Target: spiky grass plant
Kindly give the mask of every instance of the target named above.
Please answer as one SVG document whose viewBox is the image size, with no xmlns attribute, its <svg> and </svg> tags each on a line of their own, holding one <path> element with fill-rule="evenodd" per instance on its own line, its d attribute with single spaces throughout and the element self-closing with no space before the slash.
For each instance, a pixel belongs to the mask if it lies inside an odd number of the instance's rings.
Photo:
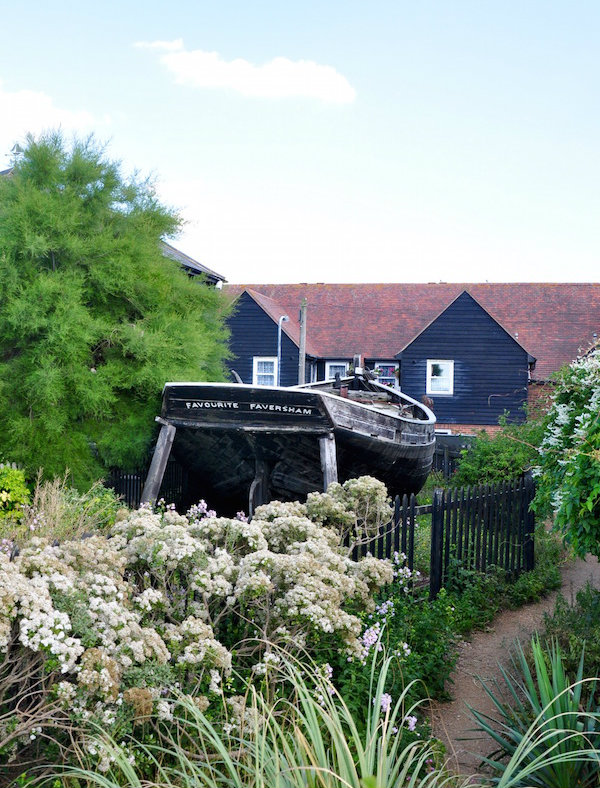
<svg viewBox="0 0 600 788">
<path fill-rule="evenodd" d="M 406 725 L 418 704 L 407 706 L 406 700 L 410 687 L 392 704 L 384 690 L 391 660 L 386 658 L 378 670 L 373 669 L 372 697 L 365 731 L 361 734 L 344 702 L 324 676 L 313 670 L 307 674 L 300 665 L 288 663 L 282 668 L 292 692 L 287 697 L 268 700 L 253 686 L 248 685 L 243 710 L 234 728 L 213 723 L 190 699 L 179 697 L 173 721 L 159 746 L 138 747 L 138 759 L 152 766 L 152 779 L 144 779 L 131 756 L 131 747 L 122 747 L 102 736 L 95 744 L 111 767 L 103 774 L 91 768 L 70 768 L 62 772 L 62 778 L 78 778 L 80 786 L 104 788 L 123 786 L 130 788 L 267 788 L 438 788 L 458 785 L 456 779 L 434 766 L 437 756 L 431 743 L 405 737 Z"/>
<path fill-rule="evenodd" d="M 504 687 L 494 681 L 495 689 L 483 684 L 498 713 L 495 718 L 470 708 L 479 729 L 487 733 L 498 747 L 494 758 L 484 759 L 495 774 L 494 782 L 502 788 L 593 788 L 598 785 L 600 776 L 600 710 L 594 701 L 596 679 L 583 678 L 584 655 L 582 651 L 575 680 L 571 682 L 564 669 L 562 653 L 556 641 L 545 647 L 536 636 L 531 643 L 532 671 L 520 643 L 513 658 L 513 672 L 501 668 Z"/>
</svg>

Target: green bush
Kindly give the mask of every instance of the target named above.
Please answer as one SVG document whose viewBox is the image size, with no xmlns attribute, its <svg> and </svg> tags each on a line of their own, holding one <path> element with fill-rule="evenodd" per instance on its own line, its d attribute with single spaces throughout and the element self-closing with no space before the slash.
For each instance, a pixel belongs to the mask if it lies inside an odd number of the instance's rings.
<svg viewBox="0 0 600 788">
<path fill-rule="evenodd" d="M 548 415 L 537 468 L 537 490 L 534 505 L 538 513 L 544 513 L 549 509 L 554 510 L 556 527 L 564 533 L 566 539 L 581 557 L 589 552 L 600 557 L 600 345 L 596 345 L 587 353 L 562 370 L 557 379 L 552 407 Z"/>
<path fill-rule="evenodd" d="M 293 663 L 282 664 L 281 677 L 290 688 L 289 699 L 279 698 L 273 702 L 247 681 L 240 702 L 244 724 L 231 724 L 226 732 L 212 721 L 188 698 L 179 697 L 174 704 L 174 726 L 163 730 L 163 741 L 145 745 L 133 740 L 114 740 L 99 733 L 92 745 L 111 764 L 106 775 L 79 767 L 63 770 L 59 776 L 79 779 L 78 785 L 102 788 L 139 788 L 150 784 L 170 788 L 189 786 L 244 788 L 384 788 L 434 788 L 467 786 L 466 781 L 451 779 L 439 765 L 439 749 L 434 742 L 411 736 L 412 721 L 418 705 L 411 704 L 405 692 L 392 700 L 385 691 L 392 660 L 384 660 L 376 676 L 372 670 L 370 692 L 365 701 L 368 722 L 362 730 L 357 726 L 353 713 L 316 666 L 299 666 Z M 159 783 L 146 781 L 145 764 L 152 765 L 159 778 Z"/>
<path fill-rule="evenodd" d="M 585 644 L 585 653 L 584 674 L 590 676 L 600 676 L 600 591 L 589 584 L 577 593 L 574 604 L 570 604 L 561 594 L 558 598 L 553 613 L 545 617 L 545 632 L 547 637 L 556 640 L 560 646 L 566 670 L 573 674 L 577 666 L 579 656 Z"/>
<path fill-rule="evenodd" d="M 106 533 L 115 522 L 116 514 L 123 505 L 112 489 L 104 487 L 101 482 L 95 482 L 86 492 L 80 492 L 70 485 L 66 476 L 49 481 L 43 481 L 40 476 L 35 487 L 32 500 L 26 499 L 18 511 L 19 517 L 14 516 L 0 522 L 0 536 L 5 540 L 4 545 L 17 545 L 21 547 L 32 538 L 38 538 L 62 541 L 78 538 L 85 534 Z"/>
<path fill-rule="evenodd" d="M 24 473 L 22 470 L 3 465 L 0 469 L 0 519 L 4 520 L 8 519 L 17 520 L 21 518 L 23 506 L 29 501 L 30 496 L 30 492 L 27 486 Z"/>
<path fill-rule="evenodd" d="M 462 451 L 457 471 L 451 479 L 451 485 L 456 487 L 470 485 L 488 484 L 516 478 L 538 461 L 538 450 L 543 434 L 543 427 L 540 421 L 528 421 L 521 425 L 511 424 L 505 416 L 501 421 L 502 430 L 493 436 L 483 430 L 479 433 L 471 447 Z"/>
</svg>

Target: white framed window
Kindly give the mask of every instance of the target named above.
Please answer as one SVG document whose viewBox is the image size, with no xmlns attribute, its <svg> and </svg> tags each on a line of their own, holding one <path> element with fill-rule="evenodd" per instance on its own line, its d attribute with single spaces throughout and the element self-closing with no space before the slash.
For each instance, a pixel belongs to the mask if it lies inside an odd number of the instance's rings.
<svg viewBox="0 0 600 788">
<path fill-rule="evenodd" d="M 374 362 L 373 369 L 377 376 L 377 382 L 393 388 L 399 388 L 399 383 L 397 375 L 398 367 L 398 362 Z"/>
<path fill-rule="evenodd" d="M 327 380 L 334 379 L 338 372 L 341 378 L 347 376 L 348 368 L 348 362 L 344 361 L 327 361 L 325 367 L 325 379 Z"/>
<path fill-rule="evenodd" d="M 435 396 L 444 395 L 453 395 L 454 379 L 454 360 L 427 359 L 427 370 L 426 391 L 427 395 Z"/>
<path fill-rule="evenodd" d="M 275 386 L 277 383 L 277 357 L 253 357 L 253 385 L 266 386 Z"/>
</svg>

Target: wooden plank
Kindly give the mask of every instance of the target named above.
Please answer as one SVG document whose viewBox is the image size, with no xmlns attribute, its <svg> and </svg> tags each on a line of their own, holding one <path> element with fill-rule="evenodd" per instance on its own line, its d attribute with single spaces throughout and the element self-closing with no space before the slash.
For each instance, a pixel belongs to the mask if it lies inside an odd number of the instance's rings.
<svg viewBox="0 0 600 788">
<path fill-rule="evenodd" d="M 338 481 L 338 477 L 335 438 L 332 432 L 327 435 L 319 438 L 320 457 L 323 476 L 323 488 L 325 492 L 330 484 Z"/>
<path fill-rule="evenodd" d="M 431 600 L 435 599 L 441 589 L 442 575 L 443 545 L 442 539 L 443 535 L 444 490 L 440 489 L 434 490 L 433 502 L 431 544 L 430 575 L 430 580 L 429 595 Z"/>
<path fill-rule="evenodd" d="M 250 517 L 252 517 L 257 507 L 269 502 L 270 500 L 269 490 L 270 476 L 270 468 L 268 464 L 264 459 L 257 457 L 255 461 L 255 476 L 250 486 L 248 505 L 248 512 Z"/>
<path fill-rule="evenodd" d="M 386 524 L 385 531 L 385 541 L 384 558 L 392 558 L 392 536 L 395 529 L 395 517 L 393 517 L 390 522 Z"/>
<path fill-rule="evenodd" d="M 408 529 L 408 540 L 407 561 L 408 569 L 412 572 L 414 568 L 414 542 L 416 522 L 415 509 L 415 495 L 411 493 L 410 500 L 410 506 L 407 525 Z"/>
<path fill-rule="evenodd" d="M 493 522 L 494 530 L 494 566 L 499 566 L 500 557 L 500 486 L 497 482 L 494 486 L 494 518 Z"/>
<path fill-rule="evenodd" d="M 464 507 L 463 551 L 461 557 L 463 566 L 468 568 L 470 563 L 470 546 L 471 532 L 470 528 L 472 488 L 468 485 L 465 490 Z"/>
<path fill-rule="evenodd" d="M 162 426 L 143 490 L 141 496 L 140 503 L 155 503 L 161 486 L 165 470 L 170 454 L 176 431 L 175 427 L 168 423 L 162 422 Z"/>
<path fill-rule="evenodd" d="M 408 517 L 408 497 L 405 493 L 402 500 L 403 501 L 402 512 L 402 522 L 401 545 L 401 552 L 405 554 L 407 553 L 407 535 L 409 526 Z"/>
<path fill-rule="evenodd" d="M 535 488 L 533 480 L 530 476 L 526 476 L 525 481 L 525 486 L 526 494 L 525 499 L 526 509 L 525 530 L 524 553 L 524 567 L 526 571 L 530 571 L 534 568 L 535 562 L 534 540 L 535 524 L 535 516 L 530 507 L 535 493 Z"/>
<path fill-rule="evenodd" d="M 476 570 L 481 571 L 482 567 L 481 557 L 482 547 L 483 517 L 483 488 L 480 484 L 477 488 L 477 493 L 475 501 L 475 524 L 476 530 L 475 553 L 475 566 Z"/>
<path fill-rule="evenodd" d="M 464 522 L 465 504 L 465 489 L 463 486 L 460 490 L 460 500 L 458 518 L 457 548 L 457 558 L 459 562 L 462 561 L 463 555 Z M 455 495 L 458 495 L 458 490 L 455 490 Z"/>
<path fill-rule="evenodd" d="M 446 493 L 446 497 L 444 511 L 444 552 L 443 577 L 443 584 L 447 583 L 449 577 L 450 559 L 450 533 L 451 511 L 453 500 L 453 494 L 451 490 L 447 490 Z"/>
<path fill-rule="evenodd" d="M 484 540 L 483 563 L 482 565 L 483 571 L 486 571 L 489 563 L 491 563 L 492 534 L 491 523 L 492 500 L 491 495 L 491 486 L 487 483 L 484 488 Z"/>
<path fill-rule="evenodd" d="M 393 549 L 394 553 L 400 553 L 400 548 L 401 534 L 404 526 L 402 518 L 401 501 L 400 496 L 396 495 L 394 501 L 394 520 L 395 526 L 393 538 Z"/>
<path fill-rule="evenodd" d="M 515 563 L 517 539 L 518 539 L 518 519 L 515 480 L 511 480 L 509 484 L 509 497 L 510 501 L 509 506 L 510 535 L 509 537 L 510 549 L 509 568 L 511 573 L 514 573 L 516 565 Z"/>
</svg>

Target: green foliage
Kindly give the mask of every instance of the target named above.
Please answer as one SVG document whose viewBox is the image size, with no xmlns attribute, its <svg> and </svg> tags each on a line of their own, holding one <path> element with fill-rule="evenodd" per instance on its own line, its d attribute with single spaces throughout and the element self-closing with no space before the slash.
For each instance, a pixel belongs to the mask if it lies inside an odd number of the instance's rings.
<svg viewBox="0 0 600 788">
<path fill-rule="evenodd" d="M 78 488 L 100 477 L 107 467 L 134 465 L 145 456 L 154 432 L 154 416 L 159 412 L 161 388 L 167 380 L 215 380 L 223 378 L 222 359 L 226 353 L 225 302 L 221 293 L 189 279 L 175 262 L 162 256 L 159 239 L 174 235 L 180 222 L 176 214 L 159 203 L 151 183 L 134 177 L 127 179 L 93 139 L 77 140 L 69 148 L 59 133 L 49 133 L 36 140 L 30 136 L 24 151 L 16 155 L 12 176 L 0 178 L 0 287 L 4 303 L 0 315 L 0 402 L 6 417 L 0 426 L 0 445 L 5 453 L 33 474 L 41 466 L 48 477 L 63 474 L 68 467 Z"/>
<path fill-rule="evenodd" d="M 81 537 L 86 534 L 107 532 L 114 523 L 117 513 L 123 506 L 113 490 L 105 487 L 99 482 L 95 482 L 89 489 L 80 492 L 69 484 L 67 476 L 47 481 L 38 476 L 31 503 L 25 503 L 22 508 L 19 519 L 11 518 L 4 522 L 0 521 L 0 537 L 12 544 L 23 545 L 33 537 L 62 541 Z"/>
<path fill-rule="evenodd" d="M 15 521 L 19 520 L 22 514 L 22 508 L 29 500 L 30 496 L 30 492 L 27 486 L 24 473 L 22 470 L 3 465 L 0 469 L 0 521 L 8 519 Z"/>
<path fill-rule="evenodd" d="M 600 772 L 598 756 L 600 745 L 600 719 L 589 688 L 595 686 L 596 679 L 583 679 L 584 652 L 580 653 L 576 674 L 571 681 L 563 663 L 562 651 L 556 642 L 544 648 L 536 636 L 531 645 L 533 672 L 522 648 L 518 644 L 511 673 L 501 667 L 503 686 L 496 683 L 494 688 L 483 685 L 496 709 L 496 718 L 471 709 L 479 728 L 488 734 L 499 748 L 498 754 L 510 757 L 511 761 L 484 759 L 498 777 L 495 782 L 500 786 L 521 786 L 528 788 L 583 788 L 597 786 Z M 584 690 L 586 686 L 589 700 L 584 704 Z"/>
<path fill-rule="evenodd" d="M 362 658 L 348 660 L 341 654 L 333 653 L 328 657 L 333 669 L 333 679 L 359 726 L 366 724 L 369 710 L 364 699 L 368 698 L 372 677 L 372 657 L 381 651 L 394 655 L 395 659 L 390 668 L 385 689 L 395 699 L 402 693 L 404 688 L 410 686 L 409 697 L 415 700 L 423 694 L 438 698 L 447 698 L 446 684 L 456 660 L 454 600 L 443 590 L 435 601 L 429 601 L 427 588 L 411 594 L 406 592 L 404 583 L 395 583 L 386 587 L 374 612 L 364 615 L 364 628 L 362 640 L 365 645 Z"/>
<path fill-rule="evenodd" d="M 577 593 L 574 604 L 570 604 L 562 595 L 558 597 L 553 613 L 545 617 L 545 636 L 558 642 L 562 652 L 565 668 L 570 674 L 574 674 L 581 654 L 585 646 L 584 676 L 600 676 L 600 591 L 589 584 Z"/>
<path fill-rule="evenodd" d="M 536 498 L 534 503 L 537 512 L 544 512 L 550 507 L 555 511 L 555 523 L 578 554 L 582 556 L 589 552 L 600 557 L 600 346 L 595 346 L 592 350 L 561 371 L 558 377 L 551 409 L 546 422 L 546 429 L 540 451 Z"/>
<path fill-rule="evenodd" d="M 462 451 L 458 468 L 452 479 L 452 486 L 459 486 L 487 484 L 516 478 L 538 461 L 538 447 L 542 438 L 543 428 L 539 421 L 528 421 L 523 424 L 511 424 L 505 416 L 501 421 L 501 431 L 492 436 L 484 430 L 480 432 L 470 448 Z"/>
<path fill-rule="evenodd" d="M 385 688 L 392 660 L 384 660 L 376 676 L 372 671 L 371 691 L 368 700 L 368 723 L 363 730 L 358 729 L 352 712 L 316 667 L 285 663 L 280 672 L 280 680 L 289 686 L 287 697 L 270 700 L 249 682 L 245 684 L 242 711 L 244 726 L 232 726 L 226 733 L 187 698 L 178 698 L 172 730 L 165 730 L 162 742 L 155 745 L 141 745 L 136 741 L 120 743 L 100 734 L 95 745 L 112 765 L 106 774 L 98 774 L 94 769 L 70 768 L 60 774 L 79 778 L 86 787 L 116 788 L 123 786 L 138 788 L 149 783 L 144 779 L 151 764 L 163 788 L 185 785 L 218 786 L 225 788 L 308 788 L 383 788 L 388 785 L 409 788 L 436 788 L 465 785 L 463 781 L 457 782 L 437 766 L 439 756 L 433 743 L 405 736 L 417 704 L 411 704 L 403 692 L 394 703 L 387 703 Z"/>
<path fill-rule="evenodd" d="M 516 607 L 538 601 L 545 595 L 561 586 L 560 566 L 565 562 L 565 551 L 559 538 L 553 533 L 547 531 L 543 523 L 538 523 L 535 533 L 535 564 L 534 569 L 528 572 L 524 572 L 517 578 L 506 585 L 506 595 L 508 606 Z"/>
</svg>

